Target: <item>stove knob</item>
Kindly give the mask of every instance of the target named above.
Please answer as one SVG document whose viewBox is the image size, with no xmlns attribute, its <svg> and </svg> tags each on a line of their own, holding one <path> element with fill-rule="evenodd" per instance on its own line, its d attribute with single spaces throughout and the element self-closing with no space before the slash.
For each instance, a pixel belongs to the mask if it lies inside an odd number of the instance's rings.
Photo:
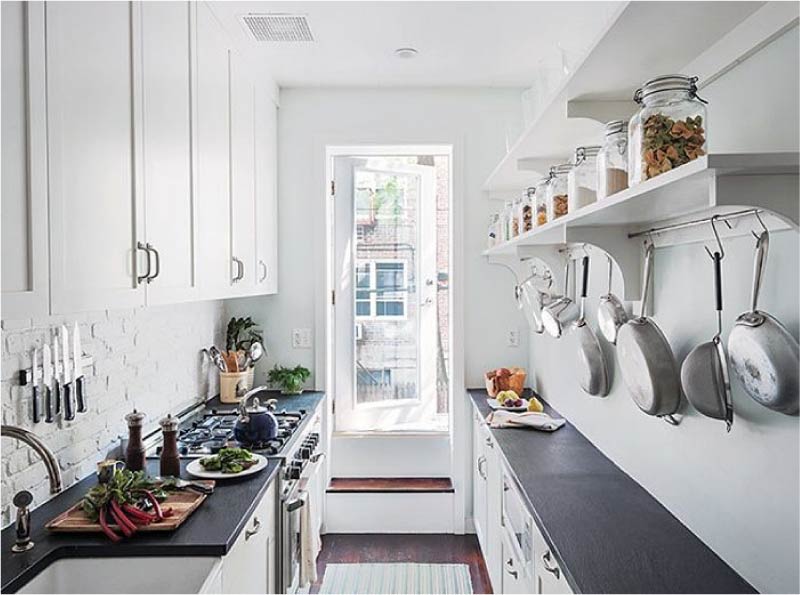
<svg viewBox="0 0 800 595">
<path fill-rule="evenodd" d="M 289 467 L 289 479 L 299 480 L 301 475 L 302 469 L 302 464 L 298 462 L 292 462 Z"/>
<path fill-rule="evenodd" d="M 300 458 L 306 460 L 310 458 L 312 453 L 312 449 L 309 447 L 303 447 L 298 450 L 300 451 L 299 452 Z"/>
</svg>

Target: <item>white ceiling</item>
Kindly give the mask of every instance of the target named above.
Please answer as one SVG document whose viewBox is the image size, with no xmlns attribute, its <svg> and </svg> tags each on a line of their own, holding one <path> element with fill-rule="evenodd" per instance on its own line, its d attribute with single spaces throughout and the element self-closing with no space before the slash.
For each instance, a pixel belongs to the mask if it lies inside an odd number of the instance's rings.
<svg viewBox="0 0 800 595">
<path fill-rule="evenodd" d="M 284 87 L 301 86 L 490 86 L 527 87 L 535 80 L 539 66 L 561 66 L 563 52 L 569 62 L 576 60 L 604 29 L 620 2 L 498 2 L 397 1 L 379 2 L 330 1 L 324 2 L 211 1 L 210 6 L 239 44 L 253 49 L 259 59 L 263 59 L 277 84 Z M 315 41 L 310 43 L 273 42 L 259 43 L 252 40 L 237 17 L 244 14 L 264 12 L 301 13 L 307 15 Z M 409 46 L 419 49 L 419 55 L 412 59 L 400 59 L 393 54 L 396 48 Z"/>
</svg>

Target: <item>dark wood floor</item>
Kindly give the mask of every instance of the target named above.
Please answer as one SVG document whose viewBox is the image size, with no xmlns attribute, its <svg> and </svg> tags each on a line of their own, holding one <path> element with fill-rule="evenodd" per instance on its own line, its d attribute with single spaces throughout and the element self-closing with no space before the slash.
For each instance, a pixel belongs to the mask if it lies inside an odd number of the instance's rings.
<svg viewBox="0 0 800 595">
<path fill-rule="evenodd" d="M 311 593 L 318 593 L 327 564 L 332 563 L 460 563 L 468 565 L 474 594 L 492 593 L 487 570 L 476 537 L 472 535 L 407 534 L 330 534 L 323 536 L 323 546 L 318 561 L 318 582 L 311 586 Z"/>
</svg>

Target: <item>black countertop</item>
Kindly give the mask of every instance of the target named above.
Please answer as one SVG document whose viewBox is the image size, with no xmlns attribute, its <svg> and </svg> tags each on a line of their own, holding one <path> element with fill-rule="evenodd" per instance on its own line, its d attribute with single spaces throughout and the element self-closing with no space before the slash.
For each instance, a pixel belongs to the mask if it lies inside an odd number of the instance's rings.
<svg viewBox="0 0 800 595">
<path fill-rule="evenodd" d="M 272 459 L 266 469 L 254 476 L 218 481 L 214 492 L 202 504 L 176 531 L 140 533 L 131 538 L 112 545 L 102 534 L 57 534 L 48 532 L 44 527 L 47 522 L 79 501 L 96 482 L 94 473 L 31 512 L 32 537 L 35 546 L 32 550 L 19 554 L 10 553 L 15 537 L 13 524 L 3 530 L 0 542 L 0 570 L 3 593 L 15 592 L 55 560 L 68 557 L 173 556 L 223 556 L 230 550 L 256 506 L 278 474 L 280 461 Z M 278 409 L 314 411 L 324 398 L 324 393 L 311 392 L 297 395 L 279 397 Z M 153 474 L 158 474 L 158 459 L 147 459 L 148 470 Z M 232 408 L 233 405 L 220 404 L 217 398 L 206 403 L 208 408 Z M 189 461 L 183 460 L 181 477 L 186 477 L 185 468 Z"/>
<path fill-rule="evenodd" d="M 523 429 L 499 429 L 491 431 L 527 502 L 529 509 L 574 591 L 584 593 L 755 593 L 752 587 L 640 485 L 612 462 L 567 421 L 564 427 L 552 433 Z M 485 417 L 491 412 L 484 389 L 470 389 L 468 393 L 478 411 Z M 555 417 L 563 417 L 546 404 L 545 411 Z"/>
</svg>

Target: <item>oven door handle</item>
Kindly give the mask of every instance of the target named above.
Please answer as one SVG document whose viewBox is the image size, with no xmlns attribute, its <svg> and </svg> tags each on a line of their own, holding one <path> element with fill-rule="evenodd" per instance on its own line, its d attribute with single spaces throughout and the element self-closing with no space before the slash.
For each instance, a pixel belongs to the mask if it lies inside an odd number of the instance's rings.
<svg viewBox="0 0 800 595">
<path fill-rule="evenodd" d="M 326 453 L 324 452 L 320 452 L 312 455 L 310 459 L 311 464 L 312 463 L 317 463 L 324 459 L 326 457 Z"/>
<path fill-rule="evenodd" d="M 301 496 L 295 499 L 286 503 L 285 507 L 288 512 L 293 512 L 301 508 L 305 505 L 305 500 Z"/>
</svg>

